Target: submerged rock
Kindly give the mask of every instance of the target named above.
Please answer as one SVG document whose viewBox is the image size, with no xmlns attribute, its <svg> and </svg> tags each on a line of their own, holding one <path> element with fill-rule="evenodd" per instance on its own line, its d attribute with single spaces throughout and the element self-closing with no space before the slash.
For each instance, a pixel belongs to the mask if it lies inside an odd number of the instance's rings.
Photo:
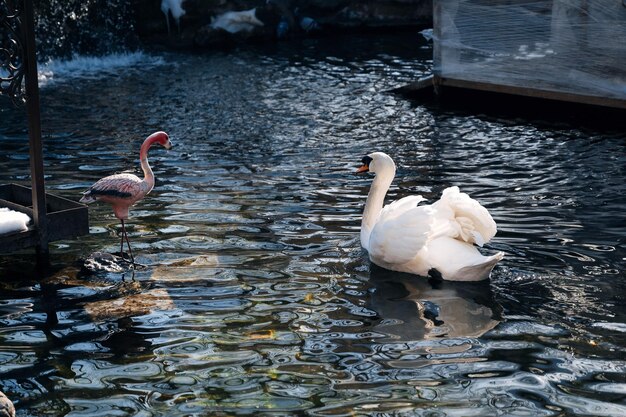
<svg viewBox="0 0 626 417">
<path fill-rule="evenodd" d="M 206 25 L 198 30 L 194 36 L 193 43 L 196 46 L 204 48 L 217 48 L 228 47 L 233 43 L 234 39 L 230 33 L 222 29 L 215 29 L 210 25 Z"/>
<path fill-rule="evenodd" d="M 118 256 L 104 252 L 94 252 L 85 259 L 83 266 L 84 272 L 95 273 L 106 272 L 119 273 L 128 270 L 129 264 L 126 260 Z"/>
<path fill-rule="evenodd" d="M 314 31 L 321 29 L 320 28 L 319 24 L 313 19 L 309 17 L 305 16 L 299 20 L 299 22 L 300 28 L 306 33 L 308 33 Z"/>
<path fill-rule="evenodd" d="M 162 289 L 148 289 L 144 288 L 137 282 L 129 284 L 112 298 L 85 303 L 84 308 L 88 315 L 95 321 L 115 319 L 145 315 L 149 314 L 155 310 L 173 310 L 175 306 L 170 296 L 166 290 Z"/>
<path fill-rule="evenodd" d="M 0 417 L 15 417 L 15 408 L 12 402 L 11 401 L 4 393 L 0 392 Z"/>
</svg>

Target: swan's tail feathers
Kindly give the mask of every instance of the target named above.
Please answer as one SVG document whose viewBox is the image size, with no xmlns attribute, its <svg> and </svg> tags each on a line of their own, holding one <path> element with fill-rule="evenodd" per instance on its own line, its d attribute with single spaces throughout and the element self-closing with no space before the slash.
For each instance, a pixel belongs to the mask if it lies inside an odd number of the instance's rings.
<svg viewBox="0 0 626 417">
<path fill-rule="evenodd" d="M 449 220 L 454 229 L 454 234 L 450 235 L 469 243 L 476 244 L 481 247 L 496 235 L 497 230 L 497 226 L 487 209 L 482 206 L 479 202 L 469 197 L 469 195 L 460 192 L 457 186 L 447 188 L 443 191 L 441 199 L 432 205 L 449 216 Z"/>
<path fill-rule="evenodd" d="M 499 252 L 491 256 L 487 257 L 485 261 L 481 263 L 461 268 L 452 280 L 461 281 L 480 281 L 489 278 L 491 272 L 494 267 L 504 256 L 504 252 Z"/>
</svg>

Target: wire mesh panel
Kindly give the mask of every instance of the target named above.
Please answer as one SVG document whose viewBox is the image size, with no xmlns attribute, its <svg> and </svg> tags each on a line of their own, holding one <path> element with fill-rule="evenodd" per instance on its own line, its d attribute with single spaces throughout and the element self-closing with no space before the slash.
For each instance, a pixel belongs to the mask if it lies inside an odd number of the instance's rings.
<svg viewBox="0 0 626 417">
<path fill-rule="evenodd" d="M 438 0 L 435 4 L 435 33 L 434 75 L 445 78 L 615 99 L 626 100 L 626 8 L 622 0 Z"/>
</svg>

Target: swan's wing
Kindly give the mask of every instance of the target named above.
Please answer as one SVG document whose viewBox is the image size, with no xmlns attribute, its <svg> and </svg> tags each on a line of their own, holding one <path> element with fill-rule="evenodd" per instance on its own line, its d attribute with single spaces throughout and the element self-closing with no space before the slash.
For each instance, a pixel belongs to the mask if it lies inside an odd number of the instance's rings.
<svg viewBox="0 0 626 417">
<path fill-rule="evenodd" d="M 474 243 L 481 246 L 495 236 L 497 229 L 495 222 L 487 210 L 477 201 L 471 198 L 466 194 L 460 192 L 457 186 L 444 189 L 441 199 L 432 205 L 436 212 L 435 230 L 439 233 L 470 243 Z"/>
<path fill-rule="evenodd" d="M 400 264 L 408 262 L 413 259 L 428 240 L 432 215 L 432 211 L 429 206 L 416 207 L 418 203 L 424 199 L 420 196 L 410 196 L 397 201 L 385 207 L 382 211 L 371 233 L 369 243 L 370 258 L 391 264 Z"/>
<path fill-rule="evenodd" d="M 384 207 L 381 212 L 380 217 L 384 217 L 388 219 L 399 216 L 408 210 L 417 207 L 420 202 L 426 200 L 420 195 L 413 196 L 408 196 L 395 201 Z"/>
</svg>

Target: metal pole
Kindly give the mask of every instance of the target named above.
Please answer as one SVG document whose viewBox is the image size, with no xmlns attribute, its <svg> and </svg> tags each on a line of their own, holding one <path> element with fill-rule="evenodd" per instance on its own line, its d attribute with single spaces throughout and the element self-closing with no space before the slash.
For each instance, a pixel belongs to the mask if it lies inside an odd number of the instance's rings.
<svg viewBox="0 0 626 417">
<path fill-rule="evenodd" d="M 24 62 L 26 70 L 25 75 L 25 84 L 29 131 L 30 161 L 34 223 L 37 229 L 38 237 L 37 253 L 39 261 L 47 262 L 49 253 L 48 244 L 48 228 L 45 189 L 43 155 L 41 133 L 40 106 L 36 54 L 36 47 L 34 27 L 34 13 L 32 0 L 24 0 L 24 19 L 22 27 L 22 33 L 25 44 Z"/>
</svg>

